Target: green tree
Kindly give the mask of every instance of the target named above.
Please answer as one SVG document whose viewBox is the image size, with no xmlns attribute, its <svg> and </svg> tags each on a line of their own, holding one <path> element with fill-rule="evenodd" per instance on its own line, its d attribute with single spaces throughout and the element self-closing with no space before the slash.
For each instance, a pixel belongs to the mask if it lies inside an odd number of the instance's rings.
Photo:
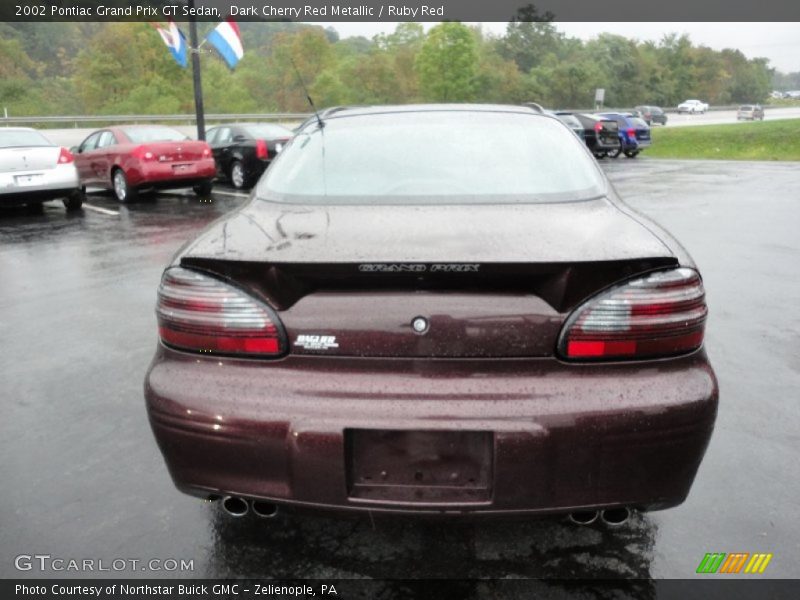
<svg viewBox="0 0 800 600">
<path fill-rule="evenodd" d="M 261 66 L 258 73 L 256 99 L 263 105 L 276 107 L 281 110 L 296 111 L 309 111 L 303 84 L 310 90 L 318 76 L 334 64 L 336 58 L 323 28 L 303 28 L 295 33 L 279 33 L 273 38 L 266 64 Z"/>
<path fill-rule="evenodd" d="M 498 50 L 503 57 L 514 61 L 522 73 L 528 73 L 533 68 L 542 64 L 543 60 L 549 55 L 557 55 L 564 39 L 564 35 L 557 31 L 552 23 L 544 21 L 529 20 L 513 21 L 508 24 L 505 36 L 498 41 Z"/>
<path fill-rule="evenodd" d="M 138 88 L 156 87 L 161 93 L 160 104 L 189 112 L 192 106 L 191 78 L 188 69 L 181 69 L 172 58 L 160 37 L 151 27 L 143 23 L 112 22 L 100 29 L 76 58 L 75 84 L 85 111 L 98 114 L 117 112 L 122 107 L 131 107 L 131 94 Z M 153 105 L 143 101 L 153 96 L 141 90 L 138 95 L 144 103 L 135 105 L 137 113 L 155 113 Z"/>
<path fill-rule="evenodd" d="M 478 58 L 475 38 L 469 28 L 459 22 L 446 22 L 432 28 L 427 35 L 415 62 L 420 81 L 420 88 L 424 99 L 432 101 L 451 102 L 462 102 L 471 100 L 474 95 L 474 85 Z"/>
</svg>

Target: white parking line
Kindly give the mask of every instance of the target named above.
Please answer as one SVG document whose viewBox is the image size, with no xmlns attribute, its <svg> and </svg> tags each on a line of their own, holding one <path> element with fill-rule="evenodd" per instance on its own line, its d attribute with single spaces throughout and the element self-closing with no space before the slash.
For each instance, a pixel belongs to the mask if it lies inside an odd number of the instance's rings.
<svg viewBox="0 0 800 600">
<path fill-rule="evenodd" d="M 250 194 L 247 194 L 239 192 L 232 192 L 220 190 L 213 190 L 211 195 L 217 195 L 217 194 L 230 196 L 235 197 L 249 198 Z"/>
<path fill-rule="evenodd" d="M 87 203 L 83 203 L 83 208 L 104 214 L 116 216 L 119 215 L 119 211 L 116 211 L 95 206 Z"/>
</svg>

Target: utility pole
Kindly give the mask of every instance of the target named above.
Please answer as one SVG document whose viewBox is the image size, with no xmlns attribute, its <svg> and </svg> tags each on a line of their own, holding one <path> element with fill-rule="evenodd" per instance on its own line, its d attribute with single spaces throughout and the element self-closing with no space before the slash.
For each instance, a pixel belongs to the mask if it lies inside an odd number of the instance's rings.
<svg viewBox="0 0 800 600">
<path fill-rule="evenodd" d="M 195 109 L 196 113 L 197 137 L 198 140 L 205 140 L 205 121 L 201 79 L 200 64 L 197 29 L 195 13 L 195 0 L 188 0 L 188 6 L 190 10 L 189 24 L 190 36 L 190 48 L 192 64 L 194 96 Z"/>
</svg>

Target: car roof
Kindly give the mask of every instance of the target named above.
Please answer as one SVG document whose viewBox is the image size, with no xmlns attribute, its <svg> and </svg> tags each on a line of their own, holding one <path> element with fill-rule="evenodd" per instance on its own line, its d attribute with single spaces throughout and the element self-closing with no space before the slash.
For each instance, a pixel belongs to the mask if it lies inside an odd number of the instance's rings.
<svg viewBox="0 0 800 600">
<path fill-rule="evenodd" d="M 29 127 L 2 127 L 0 131 L 38 131 L 37 129 Z"/>
<path fill-rule="evenodd" d="M 504 112 L 531 115 L 543 115 L 533 108 L 520 105 L 494 104 L 468 104 L 419 104 L 397 105 L 347 106 L 329 108 L 320 112 L 320 117 L 324 119 L 330 119 L 355 116 L 361 116 L 390 113 L 439 112 Z"/>
</svg>

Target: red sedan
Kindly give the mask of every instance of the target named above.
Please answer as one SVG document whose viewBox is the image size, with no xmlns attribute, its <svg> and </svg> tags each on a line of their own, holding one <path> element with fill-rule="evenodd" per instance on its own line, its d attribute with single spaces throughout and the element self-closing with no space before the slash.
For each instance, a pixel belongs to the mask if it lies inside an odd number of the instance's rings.
<svg viewBox="0 0 800 600">
<path fill-rule="evenodd" d="M 120 203 L 134 200 L 140 191 L 155 189 L 190 187 L 199 195 L 208 195 L 212 188 L 212 180 L 216 173 L 215 163 L 209 145 L 203 141 L 190 140 L 186 135 L 169 127 L 154 125 L 138 125 L 113 127 L 94 132 L 73 150 L 82 186 L 102 187 L 113 190 Z"/>
<path fill-rule="evenodd" d="M 172 477 L 181 491 L 219 501 L 230 515 L 274 516 L 279 506 L 358 512 L 481 517 L 565 513 L 576 523 L 621 525 L 633 509 L 654 510 L 679 505 L 687 496 L 713 430 L 718 404 L 718 384 L 703 346 L 707 309 L 702 280 L 694 262 L 668 232 L 636 214 L 619 198 L 583 142 L 558 118 L 522 106 L 460 105 L 337 108 L 307 122 L 265 172 L 248 204 L 212 225 L 178 252 L 164 274 L 158 291 L 157 314 L 160 342 L 144 384 L 150 422 Z"/>
</svg>

